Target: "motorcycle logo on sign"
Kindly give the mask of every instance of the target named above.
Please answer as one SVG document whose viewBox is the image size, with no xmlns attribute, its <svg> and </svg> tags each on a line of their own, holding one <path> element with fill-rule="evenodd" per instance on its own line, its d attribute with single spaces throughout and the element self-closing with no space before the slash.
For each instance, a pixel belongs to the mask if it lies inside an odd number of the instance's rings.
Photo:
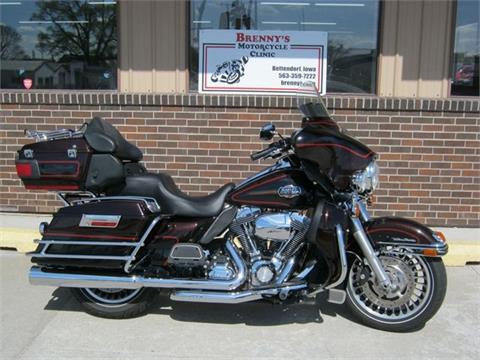
<svg viewBox="0 0 480 360">
<path fill-rule="evenodd" d="M 303 192 L 301 187 L 300 186 L 290 185 L 292 184 L 278 188 L 278 195 L 281 197 L 288 198 L 292 198 L 300 196 Z"/>
<path fill-rule="evenodd" d="M 27 90 L 31 88 L 33 84 L 33 82 L 31 78 L 26 78 L 24 79 L 23 80 L 23 84 L 24 86 Z"/>
<path fill-rule="evenodd" d="M 305 87 L 305 83 L 315 83 L 316 88 L 324 95 L 326 88 L 327 66 L 327 32 L 317 31 L 246 30 L 242 29 L 202 29 L 199 33 L 199 55 L 198 88 L 200 93 L 208 93 L 269 94 L 297 95 L 299 88 Z"/>
<path fill-rule="evenodd" d="M 215 73 L 211 77 L 211 82 L 216 82 L 218 81 L 229 84 L 234 84 L 240 82 L 240 78 L 244 75 L 245 71 L 244 65 L 248 62 L 248 57 L 242 55 L 242 59 L 235 59 L 228 61 L 226 61 L 221 64 L 217 65 Z"/>
</svg>

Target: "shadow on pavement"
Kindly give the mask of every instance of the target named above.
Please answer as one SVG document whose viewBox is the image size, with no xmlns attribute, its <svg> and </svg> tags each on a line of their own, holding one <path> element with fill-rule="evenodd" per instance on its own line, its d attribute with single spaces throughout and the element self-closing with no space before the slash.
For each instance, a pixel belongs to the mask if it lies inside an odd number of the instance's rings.
<svg viewBox="0 0 480 360">
<path fill-rule="evenodd" d="M 147 316 L 164 315 L 178 321 L 205 323 L 232 324 L 242 323 L 253 326 L 267 326 L 297 323 L 323 323 L 323 316 L 333 317 L 340 316 L 356 322 L 344 305 L 335 305 L 327 302 L 325 294 L 318 294 L 316 301 L 275 304 L 267 301 L 258 301 L 234 305 L 178 302 L 171 301 L 166 292 L 161 292 L 156 302 L 150 310 Z M 67 288 L 58 288 L 52 292 L 52 297 L 46 306 L 44 310 L 57 311 L 83 311 L 82 307 L 73 297 Z"/>
<path fill-rule="evenodd" d="M 47 304 L 44 309 L 46 310 L 61 311 L 83 311 L 82 307 L 73 297 L 69 289 L 65 288 L 57 288 L 52 292 L 52 297 Z"/>
</svg>

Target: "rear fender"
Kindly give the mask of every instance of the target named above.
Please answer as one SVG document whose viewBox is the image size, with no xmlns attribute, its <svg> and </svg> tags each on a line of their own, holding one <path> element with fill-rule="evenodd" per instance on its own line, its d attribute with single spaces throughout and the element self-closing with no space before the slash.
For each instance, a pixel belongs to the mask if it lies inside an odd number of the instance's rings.
<svg viewBox="0 0 480 360">
<path fill-rule="evenodd" d="M 445 240 L 443 234 L 435 232 L 426 226 L 412 220 L 396 217 L 383 217 L 372 219 L 364 224 L 365 230 L 372 242 L 374 247 L 377 248 L 388 246 L 392 246 L 392 252 L 404 250 L 404 249 L 423 256 L 437 257 L 445 255 L 448 251 L 448 245 Z"/>
</svg>

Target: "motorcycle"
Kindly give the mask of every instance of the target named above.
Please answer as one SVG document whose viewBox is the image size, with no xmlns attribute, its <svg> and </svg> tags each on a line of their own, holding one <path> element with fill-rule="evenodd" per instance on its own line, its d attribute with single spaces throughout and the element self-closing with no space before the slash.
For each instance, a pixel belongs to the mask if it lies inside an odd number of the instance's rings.
<svg viewBox="0 0 480 360">
<path fill-rule="evenodd" d="M 329 302 L 346 305 L 359 320 L 368 326 L 389 331 L 411 331 L 424 325 L 440 308 L 446 292 L 446 273 L 441 257 L 449 251 L 444 235 L 412 220 L 395 217 L 371 218 L 366 207 L 378 183 L 377 155 L 365 145 L 346 134 L 330 115 L 321 99 L 306 97 L 299 107 L 303 115 L 302 126 L 288 137 L 282 136 L 271 122 L 260 129 L 260 139 L 272 142 L 264 149 L 251 155 L 251 160 L 275 159 L 275 163 L 238 184 L 229 183 L 208 196 L 192 197 L 180 191 L 171 177 L 164 173 L 150 173 L 140 162 L 143 154 L 106 121 L 95 118 L 77 130 L 60 130 L 47 132 L 25 131 L 37 142 L 21 147 L 16 160 L 16 169 L 26 188 L 55 191 L 65 205 L 53 217 L 50 223 L 40 223 L 39 230 L 42 236 L 35 251 L 29 254 L 34 265 L 29 272 L 30 284 L 69 288 L 88 313 L 105 318 L 129 318 L 145 314 L 154 301 L 159 289 L 168 289 L 173 301 L 235 304 L 264 299 L 277 303 L 314 297 L 324 291 Z"/>
</svg>

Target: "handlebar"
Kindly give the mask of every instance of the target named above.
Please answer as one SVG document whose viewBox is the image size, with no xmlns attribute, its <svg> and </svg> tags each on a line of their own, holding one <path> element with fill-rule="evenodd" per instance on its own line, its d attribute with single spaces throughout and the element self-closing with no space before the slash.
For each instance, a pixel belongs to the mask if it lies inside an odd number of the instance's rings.
<svg viewBox="0 0 480 360">
<path fill-rule="evenodd" d="M 269 147 L 259 151 L 251 154 L 250 156 L 253 161 L 259 160 L 259 159 L 267 157 L 271 153 L 277 149 L 277 147 L 272 144 Z"/>
<path fill-rule="evenodd" d="M 282 139 L 269 145 L 270 146 L 266 148 L 257 152 L 250 154 L 251 160 L 255 161 L 260 159 L 264 159 L 270 157 L 275 158 L 281 155 L 282 153 L 290 148 L 290 138 L 282 138 Z"/>
</svg>

